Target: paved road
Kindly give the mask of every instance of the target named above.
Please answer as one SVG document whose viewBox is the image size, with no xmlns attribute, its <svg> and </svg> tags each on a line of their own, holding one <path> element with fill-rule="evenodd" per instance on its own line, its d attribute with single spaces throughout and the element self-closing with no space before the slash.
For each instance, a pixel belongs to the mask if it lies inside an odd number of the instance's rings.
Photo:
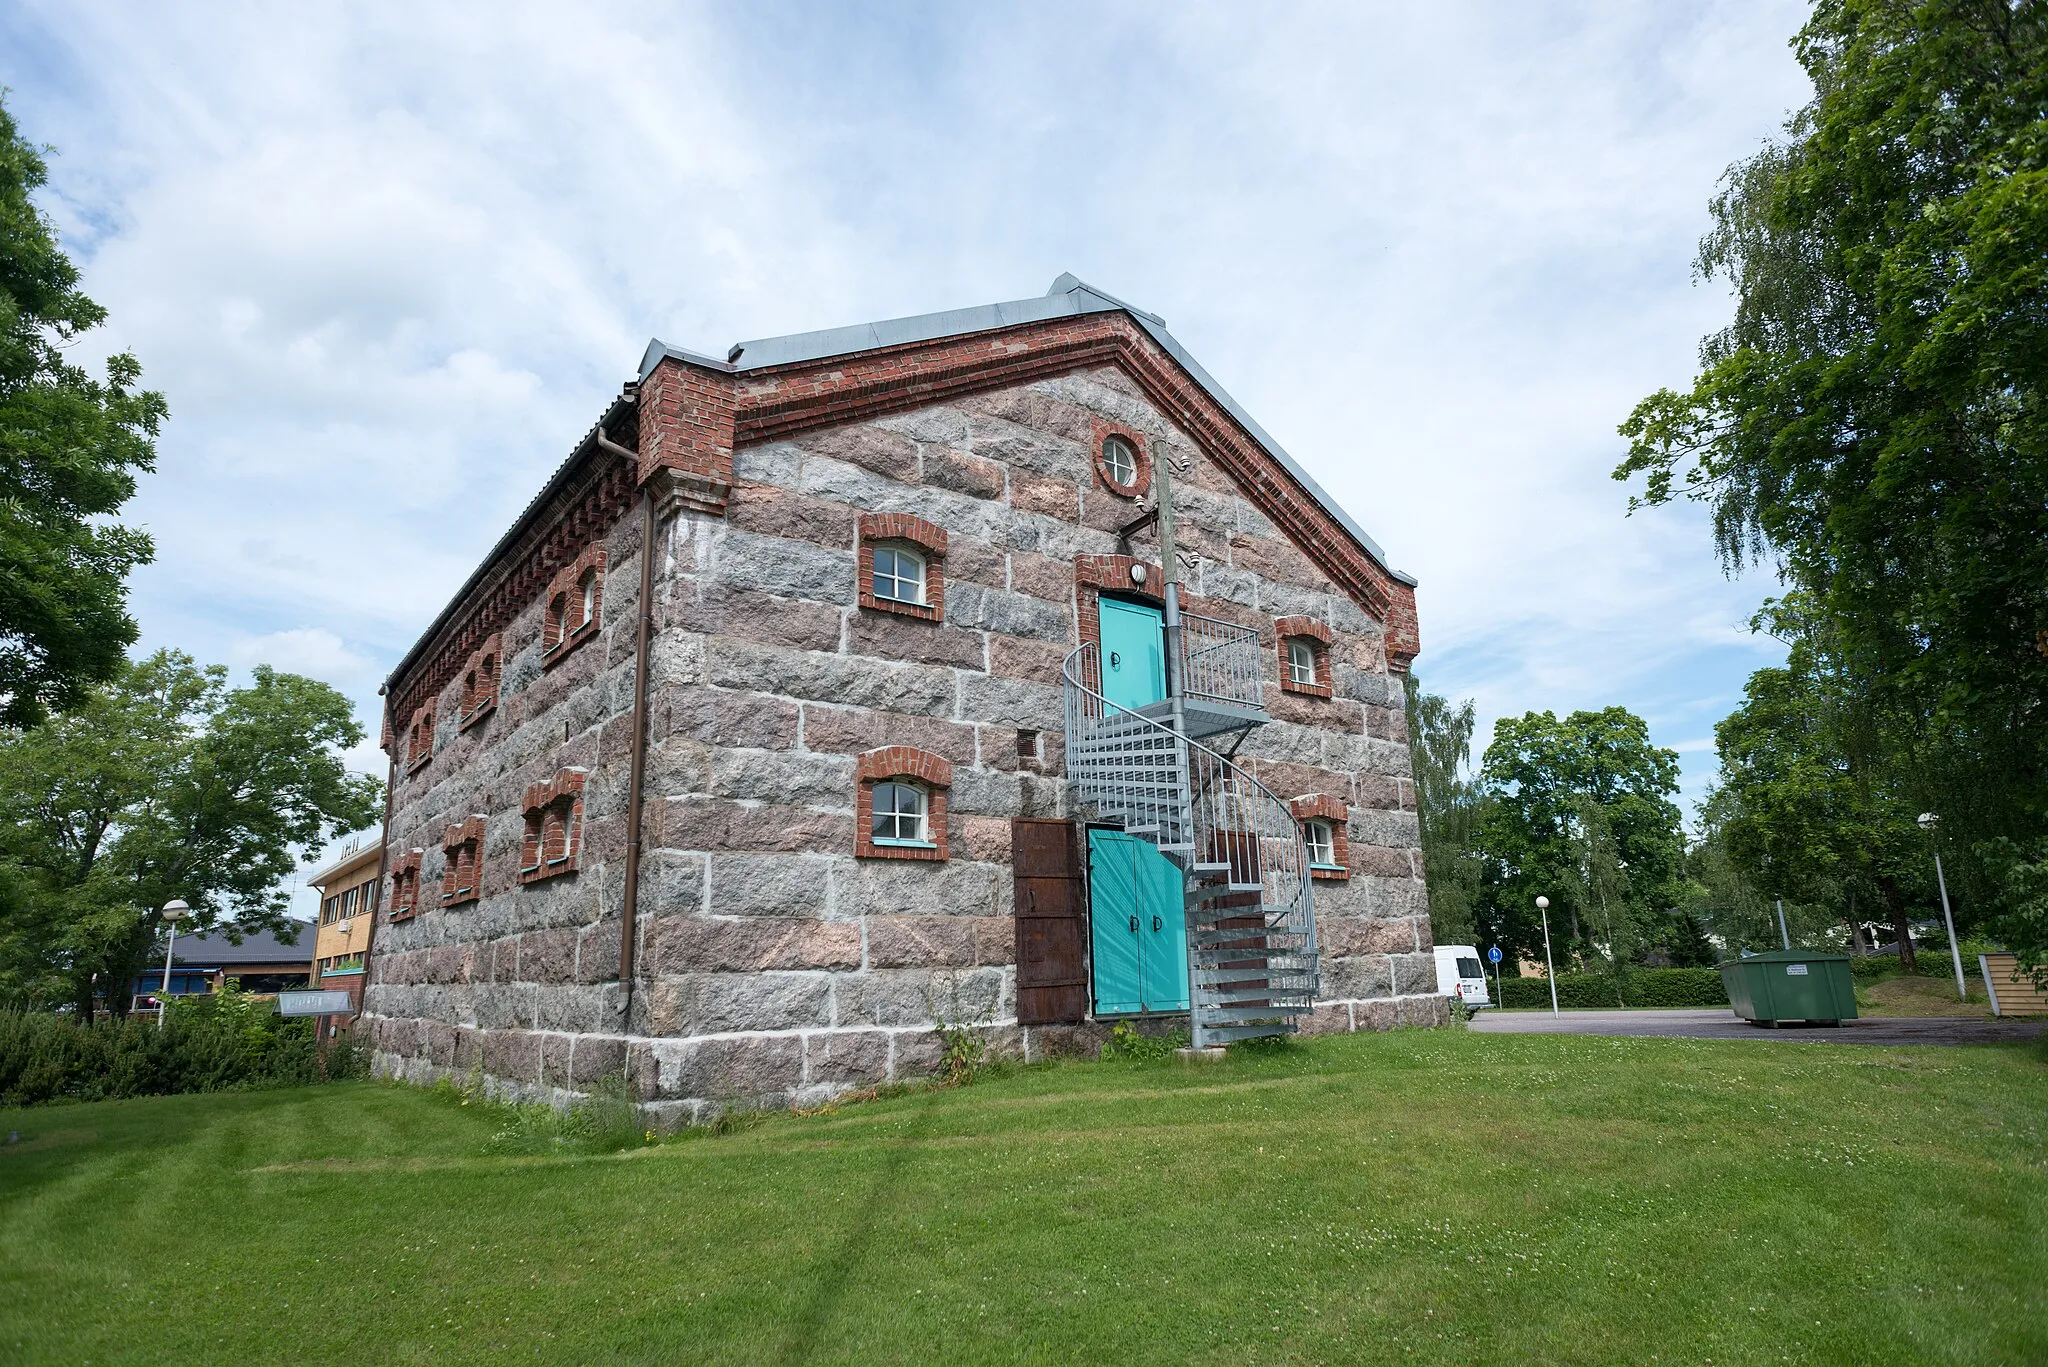
<svg viewBox="0 0 2048 1367">
<path fill-rule="evenodd" d="M 2048 1027 L 2048 1023 L 1953 1017 L 1863 1017 L 1832 1028 L 1792 1026 L 1777 1029 L 1758 1027 L 1739 1019 L 1728 1008 L 1667 1010 L 1565 1011 L 1554 1017 L 1547 1011 L 1479 1012 L 1469 1028 L 1486 1033 L 1552 1033 L 1794 1041 L 1891 1045 L 1947 1045 L 2004 1042 L 2032 1038 Z"/>
</svg>

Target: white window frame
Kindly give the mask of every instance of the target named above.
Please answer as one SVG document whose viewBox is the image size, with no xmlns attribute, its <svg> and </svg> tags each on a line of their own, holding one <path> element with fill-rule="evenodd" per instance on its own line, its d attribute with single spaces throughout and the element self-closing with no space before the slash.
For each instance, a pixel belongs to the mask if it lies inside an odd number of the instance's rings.
<svg viewBox="0 0 2048 1367">
<path fill-rule="evenodd" d="M 1130 440 L 1117 434 L 1110 434 L 1103 439 L 1101 456 L 1105 473 L 1113 484 L 1122 488 L 1136 487 L 1139 469 L 1136 448 Z"/>
<path fill-rule="evenodd" d="M 908 545 L 897 542 L 881 542 L 872 547 L 872 579 L 874 595 L 878 600 L 916 606 L 928 606 L 929 563 L 924 553 Z M 901 573 L 902 562 L 906 561 L 915 566 L 914 597 L 904 597 L 898 592 L 884 591 L 884 555 L 893 557 L 887 579 L 892 588 L 899 589 L 907 581 Z"/>
<path fill-rule="evenodd" d="M 930 794 L 920 785 L 898 777 L 874 782 L 870 790 L 870 840 L 877 846 L 932 848 L 929 834 Z M 914 800 L 914 809 L 907 810 L 898 803 L 895 794 L 908 793 Z M 883 834 L 884 822 L 891 823 L 892 834 Z M 914 834 L 904 834 L 906 820 Z M 889 796 L 889 806 L 884 808 L 885 794 Z"/>
<path fill-rule="evenodd" d="M 1342 867 L 1336 863 L 1336 847 L 1334 827 L 1329 820 L 1322 818 L 1313 818 L 1303 822 L 1303 835 L 1312 868 L 1329 869 Z"/>
<path fill-rule="evenodd" d="M 1310 637 L 1290 637 L 1287 642 L 1288 657 L 1287 664 L 1290 682 L 1297 686 L 1318 686 L 1319 680 L 1316 665 L 1316 645 Z M 1304 677 L 1304 663 L 1307 669 Z"/>
</svg>

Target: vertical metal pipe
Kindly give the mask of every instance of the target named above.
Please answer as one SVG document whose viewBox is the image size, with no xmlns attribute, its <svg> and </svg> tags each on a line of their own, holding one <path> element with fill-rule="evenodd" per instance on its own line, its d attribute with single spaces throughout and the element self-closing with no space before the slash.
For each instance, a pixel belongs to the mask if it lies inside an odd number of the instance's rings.
<svg viewBox="0 0 2048 1367">
<path fill-rule="evenodd" d="M 642 812 L 647 733 L 649 662 L 652 621 L 653 564 L 657 526 L 652 492 L 643 495 L 642 536 L 633 712 L 631 723 L 628 802 L 619 973 L 622 996 L 623 1025 L 631 1031 L 630 1012 L 636 973 L 637 903 L 642 846 Z"/>
</svg>

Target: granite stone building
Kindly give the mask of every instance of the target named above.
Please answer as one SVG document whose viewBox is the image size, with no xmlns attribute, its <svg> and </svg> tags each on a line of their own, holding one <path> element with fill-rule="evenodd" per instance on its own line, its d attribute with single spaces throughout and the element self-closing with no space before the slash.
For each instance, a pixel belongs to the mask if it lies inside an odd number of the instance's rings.
<svg viewBox="0 0 2048 1367">
<path fill-rule="evenodd" d="M 392 761 L 383 889 L 362 1020 L 382 1073 L 422 1079 L 473 1068 L 526 1095 L 558 1096 L 622 1068 L 656 1116 L 690 1120 L 734 1099 L 796 1104 L 935 1067 L 941 1021 L 981 1026 L 995 1047 L 1032 1057 L 1091 1044 L 1118 1017 L 1194 1025 L 1203 1043 L 1287 1029 L 1344 1030 L 1439 1021 L 1400 677 L 1418 649 L 1413 584 L 1176 342 L 1159 319 L 1063 276 L 1043 298 L 735 345 L 721 360 L 651 343 L 639 371 L 387 681 L 385 739 Z"/>
</svg>

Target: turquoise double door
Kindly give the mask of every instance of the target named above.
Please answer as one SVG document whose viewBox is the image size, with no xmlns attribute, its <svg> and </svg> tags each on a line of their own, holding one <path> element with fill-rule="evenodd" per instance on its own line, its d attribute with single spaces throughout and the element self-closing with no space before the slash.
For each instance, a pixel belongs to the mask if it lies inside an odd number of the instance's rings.
<svg viewBox="0 0 2048 1367">
<path fill-rule="evenodd" d="M 1189 1009 L 1188 956 L 1182 870 L 1148 841 L 1113 830 L 1089 831 L 1090 915 L 1094 1009 L 1099 1016 Z"/>
</svg>

